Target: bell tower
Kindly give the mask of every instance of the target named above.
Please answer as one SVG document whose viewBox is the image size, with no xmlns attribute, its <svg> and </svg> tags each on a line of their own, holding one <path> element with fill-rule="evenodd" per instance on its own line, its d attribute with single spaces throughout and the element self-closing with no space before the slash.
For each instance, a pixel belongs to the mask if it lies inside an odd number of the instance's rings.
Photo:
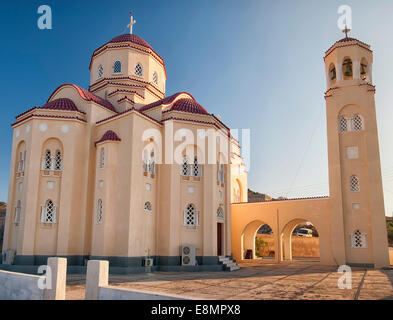
<svg viewBox="0 0 393 320">
<path fill-rule="evenodd" d="M 332 240 L 332 261 L 339 265 L 343 264 L 380 267 L 389 266 L 389 259 L 380 160 L 374 95 L 376 91 L 372 81 L 372 72 L 373 54 L 370 46 L 354 38 L 349 38 L 347 34 L 349 30 L 345 30 L 346 37 L 336 42 L 332 47 L 327 50 L 324 58 L 327 86 L 327 90 L 325 94 L 327 121 L 329 180 L 331 203 L 331 216 L 329 221 Z"/>
</svg>

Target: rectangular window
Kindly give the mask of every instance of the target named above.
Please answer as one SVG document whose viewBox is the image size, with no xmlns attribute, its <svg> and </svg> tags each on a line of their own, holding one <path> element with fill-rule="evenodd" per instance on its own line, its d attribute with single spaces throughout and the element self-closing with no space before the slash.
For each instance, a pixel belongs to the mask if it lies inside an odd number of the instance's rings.
<svg viewBox="0 0 393 320">
<path fill-rule="evenodd" d="M 356 146 L 350 146 L 352 147 L 347 147 L 346 149 L 347 159 L 358 159 L 358 147 Z"/>
</svg>

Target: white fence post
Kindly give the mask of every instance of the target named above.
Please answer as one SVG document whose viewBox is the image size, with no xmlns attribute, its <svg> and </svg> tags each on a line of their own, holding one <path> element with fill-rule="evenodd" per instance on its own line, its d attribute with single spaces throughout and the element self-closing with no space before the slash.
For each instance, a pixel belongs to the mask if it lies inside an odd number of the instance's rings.
<svg viewBox="0 0 393 320">
<path fill-rule="evenodd" d="M 99 300 L 99 293 L 100 287 L 104 286 L 108 286 L 109 262 L 102 260 L 89 260 L 87 266 L 86 286 L 85 293 L 85 300 Z"/>
<path fill-rule="evenodd" d="M 51 285 L 48 287 L 44 290 L 44 300 L 65 300 L 66 286 L 67 264 L 67 259 L 65 258 L 50 257 L 47 261 L 47 276 L 51 276 L 51 280 L 47 279 L 46 283 Z"/>
</svg>

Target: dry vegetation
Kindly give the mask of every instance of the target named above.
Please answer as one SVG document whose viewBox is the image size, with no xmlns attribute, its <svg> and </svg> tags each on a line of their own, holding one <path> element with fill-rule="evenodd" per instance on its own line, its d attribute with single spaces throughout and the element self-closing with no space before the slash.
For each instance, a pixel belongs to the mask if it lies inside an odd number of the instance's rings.
<svg viewBox="0 0 393 320">
<path fill-rule="evenodd" d="M 319 249 L 319 237 L 306 237 L 292 236 L 292 257 L 298 257 L 317 258 L 320 256 Z M 270 256 L 274 256 L 274 235 L 261 234 L 257 234 L 257 237 L 262 239 L 267 242 L 267 246 L 261 248 L 261 256 L 265 257 Z"/>
</svg>

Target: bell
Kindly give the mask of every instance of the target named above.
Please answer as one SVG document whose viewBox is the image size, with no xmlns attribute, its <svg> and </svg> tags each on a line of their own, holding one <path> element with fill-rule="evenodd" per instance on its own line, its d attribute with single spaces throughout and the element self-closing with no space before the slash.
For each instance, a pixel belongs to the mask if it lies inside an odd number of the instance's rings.
<svg viewBox="0 0 393 320">
<path fill-rule="evenodd" d="M 331 80 L 335 80 L 336 78 L 336 71 L 337 70 L 333 69 L 331 71 Z"/>
<path fill-rule="evenodd" d="M 367 67 L 363 64 L 361 64 L 361 75 L 366 75 L 366 72 L 365 67 Z"/>
<path fill-rule="evenodd" d="M 346 69 L 344 75 L 347 76 L 352 76 L 352 69 L 350 64 L 349 63 L 346 65 Z"/>
</svg>

